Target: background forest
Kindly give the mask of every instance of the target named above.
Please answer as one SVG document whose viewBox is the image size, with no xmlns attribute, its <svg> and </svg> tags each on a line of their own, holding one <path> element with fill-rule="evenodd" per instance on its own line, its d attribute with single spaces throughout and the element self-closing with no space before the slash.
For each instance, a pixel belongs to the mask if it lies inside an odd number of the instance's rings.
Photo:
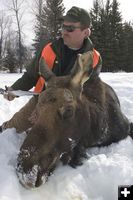
<svg viewBox="0 0 133 200">
<path fill-rule="evenodd" d="M 0 71 L 7 70 L 11 73 L 18 72 L 22 72 L 29 64 L 32 58 L 37 52 L 39 47 L 42 43 L 45 44 L 51 41 L 60 36 L 61 24 L 60 18 L 64 15 L 65 11 L 63 0 L 34 0 L 34 6 L 31 6 L 31 12 L 34 17 L 34 26 L 32 31 L 34 32 L 34 36 L 31 44 L 25 44 L 25 36 L 23 30 L 23 19 L 26 15 L 24 6 L 25 0 L 11 0 L 11 4 L 5 9 L 10 11 L 8 12 L 3 11 L 5 10 L 1 10 L 0 15 Z M 122 15 L 119 8 L 121 6 L 117 0 L 106 0 L 106 4 L 105 2 L 104 5 L 102 0 L 94 0 L 93 5 L 91 9 L 85 9 L 89 11 L 91 19 L 91 39 L 93 42 L 95 47 L 101 54 L 103 61 L 103 65 L 102 72 L 111 72 L 124 71 L 129 72 L 133 71 L 133 23 L 122 20 Z"/>
</svg>

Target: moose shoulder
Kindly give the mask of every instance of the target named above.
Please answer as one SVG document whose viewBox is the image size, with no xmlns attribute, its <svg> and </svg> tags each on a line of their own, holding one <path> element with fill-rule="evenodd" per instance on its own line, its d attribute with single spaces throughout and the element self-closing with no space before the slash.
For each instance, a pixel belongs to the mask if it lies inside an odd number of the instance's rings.
<svg viewBox="0 0 133 200">
<path fill-rule="evenodd" d="M 38 187 L 47 180 L 47 178 L 61 160 L 65 164 L 69 164 L 74 167 L 78 165 L 82 156 L 84 156 L 86 148 L 97 146 L 105 146 L 123 139 L 129 135 L 131 135 L 130 124 L 128 120 L 121 110 L 119 101 L 117 96 L 113 89 L 96 76 L 97 77 L 88 77 L 88 71 L 92 66 L 92 62 L 93 52 L 88 52 L 78 56 L 77 60 L 73 68 L 71 75 L 62 77 L 56 77 L 50 69 L 48 69 L 43 59 L 40 62 L 40 67 L 41 75 L 45 78 L 46 84 L 46 90 L 41 93 L 38 98 L 38 103 L 34 112 L 34 115 L 36 112 L 37 119 L 33 126 L 28 133 L 27 136 L 22 145 L 18 157 L 18 161 L 16 170 L 20 181 L 26 188 Z"/>
</svg>

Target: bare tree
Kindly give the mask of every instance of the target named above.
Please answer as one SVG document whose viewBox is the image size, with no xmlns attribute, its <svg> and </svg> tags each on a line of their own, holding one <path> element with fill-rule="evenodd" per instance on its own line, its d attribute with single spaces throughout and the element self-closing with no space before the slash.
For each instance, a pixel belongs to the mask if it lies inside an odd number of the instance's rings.
<svg viewBox="0 0 133 200">
<path fill-rule="evenodd" d="M 4 35 L 6 31 L 7 27 L 7 26 L 9 23 L 9 19 L 2 10 L 1 12 L 0 10 L 0 60 L 2 57 L 2 53 L 3 49 L 2 51 L 4 40 Z"/>
<path fill-rule="evenodd" d="M 23 6 L 24 0 L 11 0 L 11 4 L 9 9 L 14 13 L 14 16 L 16 20 L 17 29 L 18 39 L 18 61 L 20 72 L 20 73 L 22 72 L 23 62 L 23 52 L 24 54 L 23 49 L 22 34 L 22 19 L 24 12 L 21 10 L 23 10 Z"/>
<path fill-rule="evenodd" d="M 4 11 L 0 11 L 0 69 L 2 69 L 3 63 L 3 59 L 5 52 L 5 44 L 6 38 L 7 28 L 10 22 L 10 20 L 8 16 L 6 16 Z"/>
</svg>

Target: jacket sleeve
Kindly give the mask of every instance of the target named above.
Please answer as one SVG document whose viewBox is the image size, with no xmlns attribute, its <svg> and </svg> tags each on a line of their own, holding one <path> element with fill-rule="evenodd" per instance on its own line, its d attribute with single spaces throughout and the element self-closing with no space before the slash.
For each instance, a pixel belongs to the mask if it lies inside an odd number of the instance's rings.
<svg viewBox="0 0 133 200">
<path fill-rule="evenodd" d="M 36 83 L 39 77 L 38 70 L 39 72 L 39 61 L 41 54 L 42 50 L 44 46 L 42 45 L 39 49 L 34 57 L 31 62 L 29 66 L 26 67 L 26 71 L 22 76 L 22 77 L 17 80 L 11 87 L 12 88 L 15 90 L 24 90 L 28 91 L 29 90 L 36 85 Z"/>
</svg>

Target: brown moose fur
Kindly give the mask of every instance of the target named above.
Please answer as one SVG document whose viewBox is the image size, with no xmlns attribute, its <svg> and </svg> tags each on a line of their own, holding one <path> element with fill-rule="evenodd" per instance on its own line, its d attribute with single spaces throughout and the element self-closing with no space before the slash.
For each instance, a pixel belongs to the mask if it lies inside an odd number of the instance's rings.
<svg viewBox="0 0 133 200">
<path fill-rule="evenodd" d="M 130 124 L 128 120 L 121 111 L 119 101 L 117 96 L 112 88 L 97 77 L 88 77 L 87 72 L 92 66 L 92 53 L 88 52 L 78 57 L 73 70 L 70 76 L 56 77 L 46 66 L 43 59 L 40 63 L 40 70 L 45 78 L 47 83 L 47 89 L 41 93 L 39 97 L 35 112 L 36 112 L 37 119 L 33 127 L 29 130 L 26 138 L 21 148 L 18 156 L 17 173 L 21 183 L 26 187 L 37 187 L 46 181 L 42 179 L 46 179 L 61 160 L 65 164 L 69 164 L 75 168 L 80 163 L 81 159 L 85 154 L 85 150 L 89 147 L 109 145 L 113 142 L 116 142 L 124 138 L 128 135 L 130 135 Z"/>
</svg>

